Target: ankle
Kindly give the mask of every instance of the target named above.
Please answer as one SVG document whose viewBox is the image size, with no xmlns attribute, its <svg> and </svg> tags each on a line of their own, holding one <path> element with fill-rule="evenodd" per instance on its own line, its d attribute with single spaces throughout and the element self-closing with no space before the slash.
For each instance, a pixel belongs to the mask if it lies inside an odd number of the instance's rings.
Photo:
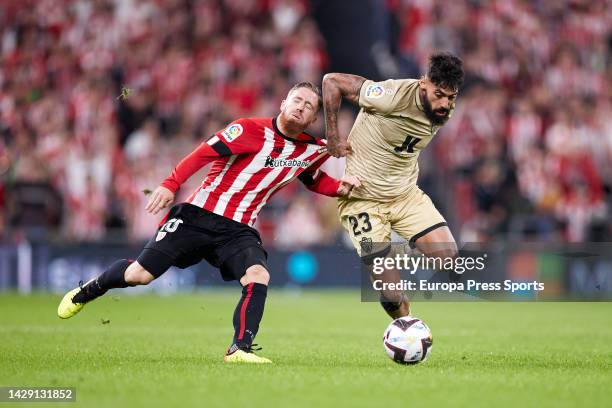
<svg viewBox="0 0 612 408">
<path fill-rule="evenodd" d="M 73 301 L 75 303 L 87 303 L 106 293 L 107 290 L 102 289 L 99 284 L 97 279 L 94 279 L 82 286 L 80 291 L 74 296 Z"/>
</svg>

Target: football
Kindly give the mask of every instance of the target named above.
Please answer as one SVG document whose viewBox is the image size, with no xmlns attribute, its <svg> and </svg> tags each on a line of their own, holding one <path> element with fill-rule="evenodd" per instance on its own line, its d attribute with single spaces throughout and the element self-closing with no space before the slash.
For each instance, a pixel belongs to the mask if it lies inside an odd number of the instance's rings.
<svg viewBox="0 0 612 408">
<path fill-rule="evenodd" d="M 425 361 L 431 352 L 433 341 L 431 332 L 428 326 L 420 319 L 410 316 L 406 316 L 394 320 L 387 328 L 384 333 L 383 340 L 383 344 L 386 352 L 391 359 L 397 363 L 402 364 L 416 364 L 420 362 Z"/>
</svg>

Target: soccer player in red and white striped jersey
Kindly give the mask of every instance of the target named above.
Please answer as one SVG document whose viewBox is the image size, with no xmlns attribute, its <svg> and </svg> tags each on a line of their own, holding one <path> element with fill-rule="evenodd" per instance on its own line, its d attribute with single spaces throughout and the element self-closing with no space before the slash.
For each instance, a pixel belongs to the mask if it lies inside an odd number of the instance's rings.
<svg viewBox="0 0 612 408">
<path fill-rule="evenodd" d="M 183 160 L 161 185 L 174 194 L 181 184 L 202 167 L 214 160 L 214 164 L 199 188 L 186 201 L 206 210 L 248 225 L 253 225 L 259 212 L 270 196 L 296 177 L 309 175 L 316 178 L 318 182 L 308 186 L 315 191 L 334 196 L 339 186 L 337 180 L 332 180 L 323 173 L 315 174 L 318 167 L 328 156 L 324 141 L 302 133 L 293 138 L 285 135 L 279 128 L 277 118 L 250 118 L 233 121 L 226 129 L 219 132 Z M 167 193 L 166 202 L 171 197 Z"/>
<path fill-rule="evenodd" d="M 69 318 L 79 312 L 84 305 L 114 288 L 148 284 L 172 266 L 184 268 L 204 260 L 219 268 L 224 280 L 239 280 L 243 288 L 242 296 L 235 310 L 233 320 L 235 332 L 232 343 L 224 358 L 226 362 L 266 363 L 270 361 L 253 353 L 252 344 L 262 318 L 270 275 L 266 265 L 267 254 L 261 245 L 261 238 L 253 226 L 259 212 L 273 194 L 297 177 L 312 191 L 329 196 L 347 196 L 352 188 L 360 186 L 360 179 L 354 175 L 338 181 L 318 169 L 328 156 L 325 142 L 304 132 L 313 123 L 321 106 L 321 91 L 312 83 L 305 82 L 294 85 L 281 105 L 281 111 L 276 118 L 248 118 L 238 119 L 203 143 L 177 165 L 170 176 L 154 191 L 145 209 L 153 215 L 166 208 L 174 201 L 175 193 L 186 180 L 205 165 L 212 162 L 212 166 L 204 180 L 185 202 L 172 207 L 162 222 L 156 234 L 144 248 L 137 260 L 118 260 L 101 275 L 65 294 L 58 308 L 58 317 Z"/>
</svg>

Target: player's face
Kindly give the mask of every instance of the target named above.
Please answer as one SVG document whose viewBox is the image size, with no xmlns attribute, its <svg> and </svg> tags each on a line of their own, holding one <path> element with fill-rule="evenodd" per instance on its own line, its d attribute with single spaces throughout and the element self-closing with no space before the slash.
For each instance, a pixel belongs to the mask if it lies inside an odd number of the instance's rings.
<svg viewBox="0 0 612 408">
<path fill-rule="evenodd" d="M 425 78 L 420 81 L 420 95 L 423 105 L 425 113 L 430 120 L 435 125 L 443 125 L 448 119 L 451 110 L 454 106 L 457 95 L 457 91 L 446 88 L 433 84 L 428 78 Z"/>
<path fill-rule="evenodd" d="M 281 104 L 281 114 L 286 123 L 295 127 L 304 130 L 314 122 L 317 114 L 319 99 L 317 94 L 307 88 L 299 88 L 290 92 L 285 100 Z"/>
</svg>

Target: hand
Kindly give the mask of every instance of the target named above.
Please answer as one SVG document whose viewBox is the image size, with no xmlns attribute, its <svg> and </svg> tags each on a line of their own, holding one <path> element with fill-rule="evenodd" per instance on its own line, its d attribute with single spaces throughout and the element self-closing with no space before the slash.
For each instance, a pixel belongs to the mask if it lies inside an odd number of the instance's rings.
<svg viewBox="0 0 612 408">
<path fill-rule="evenodd" d="M 340 141 L 336 143 L 332 142 L 328 139 L 327 149 L 329 154 L 335 157 L 343 157 L 348 154 L 352 153 L 352 149 L 347 141 Z"/>
<path fill-rule="evenodd" d="M 158 186 L 152 194 L 145 208 L 146 211 L 152 214 L 156 214 L 163 209 L 168 207 L 174 200 L 175 194 L 168 189 L 162 186 Z"/>
<path fill-rule="evenodd" d="M 338 187 L 337 194 L 340 196 L 348 196 L 351 192 L 353 188 L 357 187 L 357 188 L 361 186 L 361 179 L 357 176 L 347 176 L 343 178 L 342 177 L 340 186 Z"/>
</svg>

